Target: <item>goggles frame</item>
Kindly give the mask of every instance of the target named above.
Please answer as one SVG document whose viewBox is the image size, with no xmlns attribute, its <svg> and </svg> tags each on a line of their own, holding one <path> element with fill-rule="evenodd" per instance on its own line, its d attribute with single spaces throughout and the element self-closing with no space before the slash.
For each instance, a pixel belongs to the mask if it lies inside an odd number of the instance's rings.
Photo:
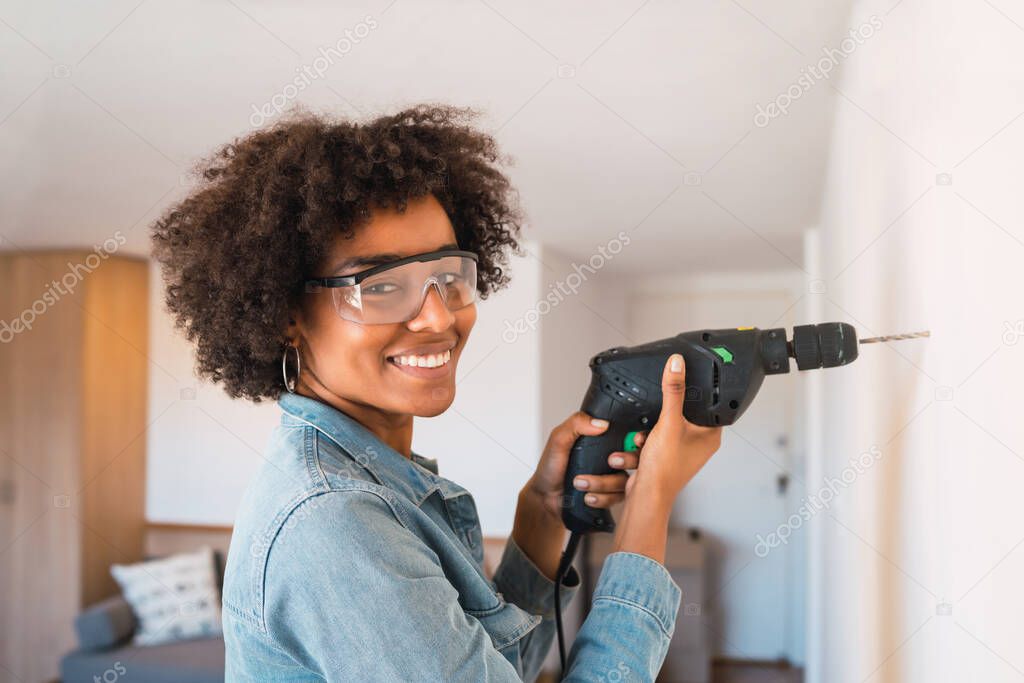
<svg viewBox="0 0 1024 683">
<path fill-rule="evenodd" d="M 479 259 L 475 252 L 448 249 L 418 254 L 381 264 L 348 276 L 336 276 L 321 278 L 311 278 L 304 280 L 305 292 L 316 292 L 320 288 L 337 288 L 356 285 L 371 276 L 397 267 L 408 263 L 432 261 L 451 256 L 467 257 L 478 263 Z"/>
<path fill-rule="evenodd" d="M 374 276 L 411 263 L 437 261 L 445 258 L 456 257 L 472 260 L 474 279 L 476 279 L 476 266 L 479 261 L 478 255 L 473 252 L 456 249 L 442 249 L 413 255 L 378 265 L 350 275 L 318 278 L 310 278 L 303 281 L 306 293 L 315 293 L 325 289 L 337 290 L 346 287 L 359 287 L 363 281 Z M 429 287 L 433 286 L 448 305 L 448 296 L 441 288 L 435 275 L 431 275 L 424 281 L 421 293 L 420 308 Z M 338 315 L 344 319 L 359 324 L 377 324 L 389 322 L 403 322 L 414 317 L 415 313 L 400 320 L 373 322 L 350 317 L 337 308 L 338 304 L 335 296 L 335 305 Z M 465 305 L 452 310 L 456 310 L 470 304 L 478 298 L 475 284 L 470 299 Z"/>
</svg>

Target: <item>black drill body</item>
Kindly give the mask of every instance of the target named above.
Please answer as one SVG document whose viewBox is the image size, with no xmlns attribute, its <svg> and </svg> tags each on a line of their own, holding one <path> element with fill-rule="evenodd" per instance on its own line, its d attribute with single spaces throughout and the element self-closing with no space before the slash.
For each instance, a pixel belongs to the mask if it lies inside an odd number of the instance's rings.
<svg viewBox="0 0 1024 683">
<path fill-rule="evenodd" d="M 725 426 L 735 423 L 754 400 L 765 376 L 790 372 L 789 357 L 795 358 L 799 370 L 844 365 L 858 358 L 856 331 L 846 323 L 795 326 L 793 341 L 787 341 L 785 329 L 733 328 L 685 332 L 670 338 L 631 347 L 617 347 L 601 352 L 589 360 L 593 378 L 580 407 L 586 414 L 609 421 L 609 426 L 601 436 L 579 436 L 572 448 L 564 482 L 563 523 L 572 532 L 613 531 L 616 524 L 608 510 L 585 505 L 582 492 L 571 484 L 577 475 L 613 473 L 606 460 L 613 451 L 633 450 L 632 433 L 653 429 L 662 407 L 661 379 L 668 356 L 678 352 L 684 357 L 686 380 L 683 414 L 689 422 L 704 426 Z"/>
</svg>

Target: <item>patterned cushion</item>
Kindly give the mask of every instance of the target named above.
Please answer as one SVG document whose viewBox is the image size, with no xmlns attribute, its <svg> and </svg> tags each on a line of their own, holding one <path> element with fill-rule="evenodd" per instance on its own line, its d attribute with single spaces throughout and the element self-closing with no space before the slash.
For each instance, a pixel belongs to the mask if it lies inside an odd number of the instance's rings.
<svg viewBox="0 0 1024 683">
<path fill-rule="evenodd" d="M 112 565 L 111 573 L 121 588 L 125 599 L 131 606 L 139 624 L 132 643 L 139 645 L 151 645 L 220 634 L 221 626 L 220 598 L 217 583 L 213 550 L 207 546 L 195 552 L 178 554 L 164 558 L 128 565 Z"/>
</svg>

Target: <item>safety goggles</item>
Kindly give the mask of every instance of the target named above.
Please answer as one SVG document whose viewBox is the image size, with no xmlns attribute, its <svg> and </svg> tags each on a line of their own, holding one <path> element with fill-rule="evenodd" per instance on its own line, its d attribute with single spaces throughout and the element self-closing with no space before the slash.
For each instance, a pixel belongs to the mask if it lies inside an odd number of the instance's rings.
<svg viewBox="0 0 1024 683">
<path fill-rule="evenodd" d="M 362 324 L 376 324 L 405 322 L 417 316 L 431 286 L 435 287 L 449 310 L 456 311 L 476 301 L 477 269 L 477 255 L 472 252 L 457 250 L 440 250 L 411 256 L 376 266 L 352 275 L 305 280 L 305 292 L 319 292 L 325 289 L 330 289 L 336 313 L 343 319 Z"/>
</svg>

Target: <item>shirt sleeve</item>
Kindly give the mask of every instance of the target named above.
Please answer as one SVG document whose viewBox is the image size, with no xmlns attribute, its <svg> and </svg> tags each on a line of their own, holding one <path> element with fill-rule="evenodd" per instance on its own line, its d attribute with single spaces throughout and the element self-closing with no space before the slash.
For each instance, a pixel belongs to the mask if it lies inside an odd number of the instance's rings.
<svg viewBox="0 0 1024 683">
<path fill-rule="evenodd" d="M 539 672 L 555 638 L 556 632 L 554 591 L 555 583 L 543 573 L 510 536 L 493 577 L 496 590 L 502 593 L 505 599 L 528 612 L 542 617 L 542 621 L 521 643 L 521 654 L 523 661 L 524 680 L 533 680 Z M 559 598 L 563 612 L 579 590 L 580 579 L 575 567 L 570 567 L 562 581 Z"/>
<path fill-rule="evenodd" d="M 517 642 L 523 657 L 522 673 L 497 649 L 481 622 L 462 609 L 458 592 L 446 576 L 438 556 L 425 541 L 404 526 L 387 501 L 375 492 L 360 489 L 325 493 L 307 510 L 297 509 L 274 541 L 267 560 L 264 611 L 269 637 L 293 659 L 329 682 L 356 680 L 514 682 L 533 679 L 551 643 L 553 626 L 541 631 L 547 617 Z M 566 682 L 600 680 L 653 681 L 665 657 L 681 593 L 662 565 L 644 556 L 621 552 L 609 556 L 599 579 L 591 611 L 568 654 Z M 532 575 L 528 558 L 515 546 L 506 549 L 499 576 L 507 590 L 506 601 L 521 600 L 547 614 L 552 603 L 543 589 L 543 574 Z M 514 587 L 513 576 L 525 578 L 525 582 Z"/>
<path fill-rule="evenodd" d="M 595 588 L 591 609 L 567 655 L 565 681 L 613 680 L 654 682 L 666 657 L 674 628 L 682 593 L 664 565 L 645 555 L 619 550 L 607 556 Z"/>
<path fill-rule="evenodd" d="M 621 551 L 607 556 L 596 586 L 591 609 L 567 655 L 565 681 L 655 681 L 667 655 L 682 595 L 680 589 L 664 566 L 652 558 L 636 553 Z M 529 612 L 540 615 L 545 619 L 523 643 L 524 680 L 532 680 L 539 671 L 556 635 L 554 616 L 554 582 L 545 576 L 510 537 L 494 576 L 495 585 L 508 599 Z M 580 579 L 574 567 L 569 567 L 559 595 L 563 612 L 579 588 Z"/>
</svg>

